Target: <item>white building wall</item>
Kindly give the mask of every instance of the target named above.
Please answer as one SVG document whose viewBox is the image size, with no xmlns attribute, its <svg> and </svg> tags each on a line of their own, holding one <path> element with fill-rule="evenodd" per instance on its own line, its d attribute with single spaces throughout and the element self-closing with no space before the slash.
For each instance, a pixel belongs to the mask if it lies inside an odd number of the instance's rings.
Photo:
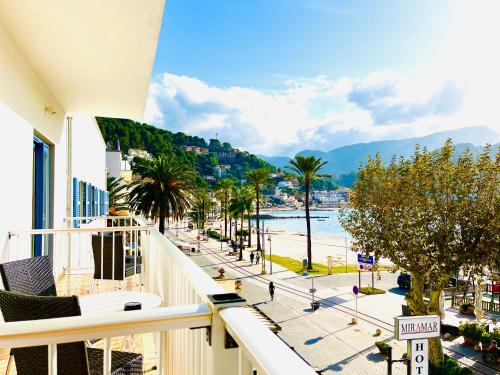
<svg viewBox="0 0 500 375">
<path fill-rule="evenodd" d="M 60 228 L 66 215 L 67 203 L 67 169 L 66 118 L 64 109 L 58 104 L 58 100 L 51 95 L 44 83 L 20 53 L 0 22 L 0 125 L 2 144 L 0 148 L 0 158 L 3 162 L 4 167 L 0 183 L 0 207 L 2 208 L 0 218 L 0 262 L 12 260 L 13 256 L 8 247 L 8 230 L 24 230 L 32 228 L 33 145 L 33 135 L 36 134 L 51 146 L 53 180 L 52 185 L 53 196 L 52 217 L 53 226 Z M 75 115 L 73 122 L 73 176 L 91 183 L 105 190 L 105 146 L 94 118 L 90 116 Z M 31 249 L 27 248 L 15 257 L 29 257 Z M 46 114 L 45 106 L 51 106 L 56 114 Z"/>
<path fill-rule="evenodd" d="M 121 152 L 117 151 L 107 151 L 105 156 L 106 160 L 106 166 L 108 173 L 112 176 L 116 178 L 120 178 L 121 162 Z"/>
</svg>

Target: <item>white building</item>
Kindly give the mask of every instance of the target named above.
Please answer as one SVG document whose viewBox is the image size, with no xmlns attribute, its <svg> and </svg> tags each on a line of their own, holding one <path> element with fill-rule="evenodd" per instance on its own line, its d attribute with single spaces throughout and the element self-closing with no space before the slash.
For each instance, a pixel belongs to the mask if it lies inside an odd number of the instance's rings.
<svg viewBox="0 0 500 375">
<path fill-rule="evenodd" d="M 53 276 L 58 281 L 56 295 L 44 297 L 53 301 L 62 296 L 77 295 L 78 314 L 19 322 L 12 319 L 0 322 L 0 367 L 7 368 L 9 348 L 47 346 L 47 361 L 33 361 L 29 366 L 42 366 L 45 370 L 32 373 L 56 375 L 61 362 L 76 362 L 80 357 L 69 357 L 58 344 L 80 341 L 83 350 L 83 365 L 88 373 L 90 349 L 100 351 L 102 374 L 110 374 L 116 361 L 113 348 L 121 347 L 123 336 L 151 334 L 151 347 L 143 346 L 144 358 L 154 356 L 158 374 L 179 375 L 211 375 L 252 374 L 255 370 L 259 375 L 314 374 L 313 370 L 244 307 L 245 301 L 238 298 L 228 302 L 225 290 L 175 246 L 172 238 L 163 235 L 141 217 L 123 218 L 121 224 L 113 225 L 116 219 L 102 215 L 101 199 L 106 188 L 106 148 L 94 116 L 142 119 L 163 15 L 164 0 L 26 0 L 20 1 L 0 0 L 0 123 L 4 141 L 0 153 L 7 169 L 0 187 L 0 262 L 22 261 L 45 255 L 50 258 L 52 268 L 31 282 L 42 284 Z M 121 254 L 114 245 L 118 242 L 123 248 L 123 255 L 133 253 L 132 280 L 124 280 L 117 290 L 115 270 L 126 271 L 114 265 L 111 279 L 97 278 L 96 246 L 99 241 L 101 258 L 105 233 L 113 239 L 110 254 Z M 106 311 L 102 308 L 127 288 L 134 296 L 153 295 L 158 302 L 152 307 L 137 311 L 123 311 L 123 300 Z M 97 287 L 89 281 L 111 282 L 109 296 L 95 295 L 101 299 L 95 306 L 101 312 L 80 310 L 86 297 L 92 297 Z M 99 338 L 103 349 L 89 348 L 86 341 Z M 79 188 L 86 187 L 82 207 Z M 75 217 L 81 215 L 80 209 L 87 211 L 83 221 Z M 26 314 L 33 310 L 17 307 Z"/>
<path fill-rule="evenodd" d="M 8 177 L 16 183 L 1 183 L 0 203 L 5 214 L 0 220 L 0 243 L 5 243 L 8 230 L 34 227 L 43 228 L 63 226 L 63 218 L 72 215 L 72 178 L 84 181 L 103 192 L 106 188 L 105 146 L 94 116 L 141 118 L 143 114 L 162 16 L 163 1 L 154 0 L 146 3 L 128 0 L 126 6 L 120 1 L 77 0 L 73 1 L 54 0 L 42 2 L 31 0 L 11 2 L 1 0 L 0 6 L 0 124 L 7 137 L 0 151 L 1 160 L 10 160 Z M 10 255 L 3 252 L 0 256 L 0 261 L 6 261 Z"/>
<path fill-rule="evenodd" d="M 292 189 L 295 187 L 292 184 L 292 182 L 287 180 L 283 180 L 283 181 L 278 182 L 278 187 L 283 188 L 288 188 Z"/>
<path fill-rule="evenodd" d="M 120 178 L 120 172 L 122 168 L 121 164 L 122 160 L 122 155 L 120 151 L 106 151 L 106 165 L 107 173 L 111 176 L 115 178 Z"/>
</svg>

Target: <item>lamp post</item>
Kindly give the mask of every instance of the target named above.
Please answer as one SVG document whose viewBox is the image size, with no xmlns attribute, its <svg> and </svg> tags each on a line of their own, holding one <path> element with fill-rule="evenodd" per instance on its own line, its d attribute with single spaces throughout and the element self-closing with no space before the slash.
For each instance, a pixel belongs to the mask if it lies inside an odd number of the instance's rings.
<svg viewBox="0 0 500 375">
<path fill-rule="evenodd" d="M 269 248 L 270 260 L 269 258 L 270 266 L 270 273 L 272 276 L 272 249 L 271 234 L 268 228 L 268 239 L 270 246 L 269 244 Z"/>
<path fill-rule="evenodd" d="M 262 236 L 260 237 L 261 241 L 261 255 L 262 265 L 261 274 L 263 274 L 263 275 L 267 273 L 266 271 L 265 262 L 266 261 L 265 256 L 265 246 L 264 241 L 265 239 L 264 234 L 264 230 L 259 228 L 257 230 L 257 236 Z"/>
<path fill-rule="evenodd" d="M 223 237 L 222 236 L 222 223 L 219 223 L 220 235 L 219 242 L 220 240 L 220 248 L 221 246 L 220 250 L 221 252 L 223 251 L 222 248 Z"/>
</svg>

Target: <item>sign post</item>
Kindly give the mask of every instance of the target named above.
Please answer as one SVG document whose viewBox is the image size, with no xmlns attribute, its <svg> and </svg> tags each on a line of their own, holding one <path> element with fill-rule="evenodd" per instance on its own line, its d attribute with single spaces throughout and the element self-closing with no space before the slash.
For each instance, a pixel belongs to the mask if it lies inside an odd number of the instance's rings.
<svg viewBox="0 0 500 375">
<path fill-rule="evenodd" d="M 436 315 L 430 315 L 428 316 L 407 316 L 395 317 L 395 335 L 398 340 L 410 340 L 410 350 L 409 357 L 412 375 L 428 375 L 429 371 L 428 344 L 428 339 L 434 337 L 440 337 L 440 317 Z"/>
<path fill-rule="evenodd" d="M 355 296 L 355 311 L 356 309 L 355 323 L 354 322 L 352 323 L 357 324 L 358 312 L 358 298 L 359 290 L 358 286 L 354 285 L 352 291 L 353 289 L 353 293 Z"/>
<path fill-rule="evenodd" d="M 332 256 L 328 256 L 327 258 L 328 270 L 328 275 L 331 275 L 332 274 L 333 266 L 333 260 Z"/>
</svg>

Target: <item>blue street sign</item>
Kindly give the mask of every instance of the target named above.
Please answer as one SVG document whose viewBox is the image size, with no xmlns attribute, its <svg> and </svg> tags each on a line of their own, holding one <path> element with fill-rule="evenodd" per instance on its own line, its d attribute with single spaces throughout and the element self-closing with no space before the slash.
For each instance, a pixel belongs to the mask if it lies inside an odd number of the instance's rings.
<svg viewBox="0 0 500 375">
<path fill-rule="evenodd" d="M 353 294 L 357 296 L 359 292 L 359 290 L 357 286 L 355 285 L 354 284 L 352 291 L 353 289 Z"/>
<path fill-rule="evenodd" d="M 367 257 L 363 254 L 358 253 L 357 255 L 358 263 L 368 264 L 373 265 L 374 263 L 374 257 L 371 255 Z"/>
</svg>

